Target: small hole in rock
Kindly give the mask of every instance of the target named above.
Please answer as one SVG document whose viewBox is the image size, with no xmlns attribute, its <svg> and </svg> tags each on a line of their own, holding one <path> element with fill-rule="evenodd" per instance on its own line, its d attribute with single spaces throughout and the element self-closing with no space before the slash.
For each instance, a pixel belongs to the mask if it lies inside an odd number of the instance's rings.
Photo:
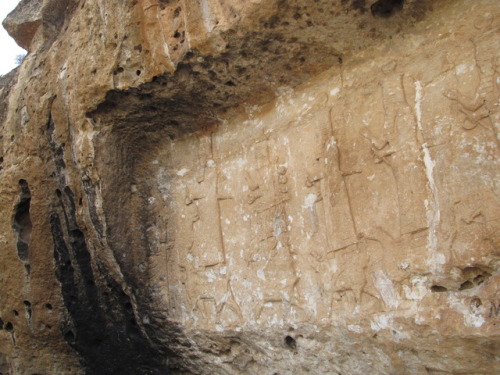
<svg viewBox="0 0 500 375">
<path fill-rule="evenodd" d="M 470 289 L 474 287 L 474 285 L 470 280 L 469 282 L 468 280 L 464 282 L 460 285 L 459 290 L 463 290 Z"/>
<path fill-rule="evenodd" d="M 141 75 L 141 70 L 136 70 L 136 75 L 139 76 Z"/>
<path fill-rule="evenodd" d="M 18 316 L 19 314 L 17 310 L 13 310 L 12 313 L 13 311 L 14 316 Z"/>
<path fill-rule="evenodd" d="M 285 339 L 285 344 L 291 349 L 296 349 L 296 341 L 293 337 L 289 336 L 286 336 Z"/>
<path fill-rule="evenodd" d="M 174 38 L 178 38 L 182 35 L 178 32 L 180 31 L 176 31 L 173 36 Z"/>
<path fill-rule="evenodd" d="M 404 4 L 404 0 L 379 0 L 371 5 L 370 9 L 373 16 L 385 18 L 389 18 L 397 11 L 401 10 Z"/>
<path fill-rule="evenodd" d="M 484 274 L 479 275 L 475 277 L 473 281 L 478 285 L 482 284 L 488 278 L 492 275 L 486 271 Z"/>
<path fill-rule="evenodd" d="M 476 296 L 472 298 L 470 303 L 472 308 L 480 308 L 478 307 L 482 306 L 482 302 L 480 298 Z"/>
<path fill-rule="evenodd" d="M 0 329 L 1 331 L 4 327 L 4 323 L 2 319 L 0 317 Z"/>
<path fill-rule="evenodd" d="M 69 342 L 73 342 L 75 340 L 75 336 L 73 332 L 71 331 L 69 331 L 64 334 L 64 339 Z"/>
<path fill-rule="evenodd" d="M 434 285 L 431 287 L 431 291 L 434 292 L 445 292 L 449 290 L 445 287 L 438 285 Z"/>
<path fill-rule="evenodd" d="M 46 303 L 48 304 L 45 304 L 45 308 L 48 310 L 52 310 L 53 308 L 51 304 L 50 303 Z"/>
<path fill-rule="evenodd" d="M 14 328 L 13 327 L 12 323 L 8 322 L 5 327 L 5 330 L 9 331 L 7 332 L 12 332 Z"/>
</svg>

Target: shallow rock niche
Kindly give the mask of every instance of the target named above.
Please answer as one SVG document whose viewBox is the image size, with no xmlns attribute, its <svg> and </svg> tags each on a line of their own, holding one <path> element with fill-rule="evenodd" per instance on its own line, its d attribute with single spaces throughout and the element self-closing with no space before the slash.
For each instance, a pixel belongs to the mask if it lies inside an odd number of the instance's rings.
<svg viewBox="0 0 500 375">
<path fill-rule="evenodd" d="M 221 374 L 296 375 L 304 374 L 491 375 L 500 373 L 500 201 L 499 178 L 500 8 L 497 0 L 23 0 L 3 23 L 12 36 L 29 52 L 20 67 L 0 80 L 0 374 L 109 375 Z"/>
</svg>

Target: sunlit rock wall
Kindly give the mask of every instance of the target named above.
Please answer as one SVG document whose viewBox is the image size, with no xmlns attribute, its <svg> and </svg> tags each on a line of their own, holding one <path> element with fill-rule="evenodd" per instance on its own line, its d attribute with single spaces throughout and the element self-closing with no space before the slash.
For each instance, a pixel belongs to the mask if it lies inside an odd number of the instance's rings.
<svg viewBox="0 0 500 375">
<path fill-rule="evenodd" d="M 497 374 L 500 370 L 500 301 L 499 297 L 500 241 L 499 176 L 500 10 L 495 0 L 403 1 L 123 1 L 46 1 L 26 1 L 30 15 L 38 14 L 37 29 L 30 28 L 30 52 L 16 74 L 2 79 L 0 193 L 0 250 L 3 254 L 0 272 L 0 372 L 14 374 L 457 374 Z M 9 23 L 22 31 L 22 6 Z"/>
</svg>

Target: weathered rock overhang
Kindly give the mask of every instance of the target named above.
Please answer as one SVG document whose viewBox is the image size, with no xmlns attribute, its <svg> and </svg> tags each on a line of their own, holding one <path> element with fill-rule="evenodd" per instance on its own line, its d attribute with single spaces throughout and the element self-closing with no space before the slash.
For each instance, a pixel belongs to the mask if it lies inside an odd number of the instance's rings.
<svg viewBox="0 0 500 375">
<path fill-rule="evenodd" d="M 168 142 L 197 133 L 210 132 L 226 119 L 237 116 L 253 105 L 267 107 L 285 87 L 296 87 L 327 70 L 333 75 L 369 59 L 369 50 L 410 34 L 429 18 L 445 10 L 453 1 L 408 0 L 292 1 L 234 1 L 220 5 L 207 1 L 131 1 L 112 6 L 103 2 L 65 1 L 43 1 L 37 30 L 30 29 L 30 52 L 22 76 L 26 86 L 17 92 L 19 114 L 11 115 L 8 130 L 20 145 L 31 128 L 42 134 L 39 149 L 25 152 L 41 156 L 48 164 L 46 176 L 50 176 L 50 207 L 45 207 L 44 220 L 49 223 L 52 256 L 65 310 L 60 327 L 63 338 L 80 356 L 88 373 L 126 374 L 175 372 L 188 369 L 194 372 L 223 372 L 215 363 L 206 363 L 206 358 L 221 357 L 234 343 L 237 333 L 227 332 L 216 342 L 205 332 L 186 339 L 181 325 L 173 319 L 149 283 L 150 270 L 143 270 L 156 245 L 144 234 L 155 220 L 147 204 L 156 177 L 151 162 Z M 286 350 L 294 351 L 296 343 L 291 335 L 276 338 L 276 346 L 285 345 Z M 29 180 L 34 210 L 40 190 Z M 28 106 L 31 116 L 19 127 L 23 106 Z M 15 189 L 16 199 L 22 200 L 25 195 L 22 184 Z M 71 40 L 78 32 L 87 33 L 77 44 Z M 29 261 L 35 252 L 32 246 L 25 258 Z M 10 145 L 8 153 L 23 146 Z M 369 345 L 378 346 L 375 337 Z M 83 64 L 81 56 L 89 57 Z"/>
<path fill-rule="evenodd" d="M 88 116 L 121 129 L 129 128 L 135 131 L 155 125 L 166 129 L 165 134 L 175 137 L 217 122 L 219 116 L 234 108 L 244 105 L 265 104 L 274 98 L 280 88 L 296 86 L 324 70 L 333 69 L 340 71 L 345 63 L 349 64 L 359 52 L 375 45 L 386 42 L 417 25 L 433 7 L 438 8 L 445 6 L 445 1 L 434 5 L 432 1 L 381 0 L 377 1 L 316 1 L 312 3 L 301 1 L 274 1 L 266 3 L 265 11 L 259 11 L 260 4 L 251 9 L 250 15 L 210 35 L 206 45 L 192 48 L 186 45 L 189 41 L 188 29 L 181 26 L 173 31 L 174 51 L 183 51 L 173 55 L 171 71 L 152 77 L 151 81 L 125 88 L 110 90 L 101 104 L 88 112 Z M 117 84 L 129 81 L 131 76 L 145 74 L 139 69 L 122 64 L 113 71 Z M 166 2 L 167 6 L 179 12 L 178 2 Z M 204 50 L 211 44 L 215 44 L 211 51 Z"/>
<path fill-rule="evenodd" d="M 373 1 L 280 1 L 246 3 L 242 16 L 230 5 L 224 6 L 208 21 L 213 29 L 206 40 L 195 42 L 196 36 L 188 35 L 193 27 L 186 21 L 177 21 L 185 12 L 187 20 L 199 11 L 198 6 L 187 2 L 161 2 L 159 11 L 174 19 L 171 35 L 166 39 L 171 57 L 167 71 L 151 77 L 152 73 L 132 60 L 117 65 L 112 72 L 115 88 L 107 91 L 104 100 L 86 113 L 95 128 L 101 132 L 98 149 L 107 150 L 95 159 L 108 171 L 101 173 L 101 186 L 104 197 L 105 212 L 116 212 L 116 218 L 108 217 L 108 228 L 117 228 L 122 217 L 133 217 L 126 207 L 133 204 L 122 204 L 120 210 L 112 209 L 116 196 L 130 196 L 127 182 L 144 180 L 153 174 L 148 163 L 156 157 L 154 151 L 169 141 L 199 131 L 206 131 L 221 123 L 222 119 L 237 115 L 252 106 L 270 104 L 284 88 L 293 88 L 326 70 L 340 74 L 345 65 L 351 64 L 361 52 L 409 32 L 434 8 L 438 11 L 446 6 L 446 2 L 389 0 Z M 141 234 L 118 230 L 113 236 L 121 248 L 129 243 L 136 243 Z M 146 58 L 154 52 L 142 44 L 133 48 Z M 148 223 L 147 213 L 141 213 L 139 222 Z M 148 244 L 139 245 L 147 255 Z M 143 198 L 149 196 L 148 191 L 142 191 Z"/>
<path fill-rule="evenodd" d="M 172 336 L 163 316 L 171 314 L 160 302 L 143 291 L 148 289 L 148 283 L 139 270 L 141 264 L 146 263 L 156 245 L 143 235 L 155 221 L 147 207 L 147 200 L 155 183 L 151 179 L 155 172 L 150 163 L 168 141 L 197 132 L 209 131 L 218 125 L 223 118 L 229 118 L 254 105 L 264 105 L 273 101 L 283 88 L 295 87 L 326 70 L 341 72 L 362 51 L 409 31 L 423 19 L 433 6 L 442 7 L 429 1 L 330 2 L 332 1 L 275 1 L 265 3 L 265 13 L 257 8 L 263 5 L 258 3 L 248 16 L 220 31 L 209 35 L 209 52 L 206 45 L 188 48 L 189 31 L 180 27 L 171 31 L 172 66 L 166 71 L 151 78 L 151 73 L 135 63 L 117 65 L 112 72 L 116 88 L 108 91 L 104 101 L 86 114 L 99 134 L 95 165 L 99 171 L 103 210 L 106 214 L 105 224 L 97 224 L 98 220 L 93 220 L 97 232 L 105 227 L 103 235 L 114 252 L 128 286 L 134 291 L 135 301 L 134 305 L 138 315 L 147 315 L 153 305 L 161 312 L 150 324 L 144 326 L 148 337 L 155 338 L 157 350 L 163 351 L 161 344 L 174 348 L 183 362 L 188 357 L 215 344 L 209 339 L 200 338 L 201 348 L 187 348 L 177 342 L 162 338 Z M 134 248 L 134 257 L 122 259 L 119 254 L 126 248 Z M 177 2 L 166 2 L 164 6 L 175 14 L 179 8 Z M 89 181 L 86 192 L 89 197 L 96 195 Z M 143 54 L 152 53 L 142 46 L 136 48 Z M 139 190 L 135 193 L 130 191 L 131 183 Z M 189 13 L 189 6 L 180 10 Z M 141 84 L 133 82 L 139 77 Z M 132 207 L 142 207 L 133 212 Z"/>
<path fill-rule="evenodd" d="M 86 114 L 99 134 L 95 165 L 99 171 L 100 185 L 106 219 L 104 235 L 114 252 L 128 285 L 132 285 L 138 297 L 147 286 L 138 267 L 146 262 L 155 246 L 143 235 L 155 220 L 147 208 L 147 200 L 155 183 L 150 179 L 156 174 L 151 165 L 157 154 L 170 141 L 193 133 L 210 131 L 221 123 L 222 119 L 237 115 L 247 108 L 272 103 L 283 88 L 293 88 L 325 70 L 341 72 L 360 52 L 376 45 L 387 42 L 418 24 L 432 8 L 431 1 L 316 1 L 312 4 L 306 1 L 280 1 L 251 4 L 244 18 L 229 6 L 216 15 L 222 19 L 210 21 L 215 25 L 225 22 L 225 27 L 208 33 L 208 39 L 193 48 L 188 47 L 189 27 L 182 23 L 170 31 L 169 47 L 172 55 L 169 70 L 144 81 L 151 73 L 134 62 L 119 64 L 113 71 L 113 80 L 117 88 L 108 91 L 104 101 Z M 174 19 L 184 13 L 196 13 L 197 5 L 173 1 L 160 4 L 160 9 Z M 145 312 L 159 302 L 145 295 L 137 298 L 137 304 Z M 134 248 L 135 257 L 122 260 L 118 254 L 130 247 Z M 134 46 L 135 50 L 146 56 L 153 52 L 144 46 Z M 98 233 L 103 225 L 93 220 Z M 87 195 L 96 196 L 90 191 L 92 183 L 88 183 Z M 138 193 L 131 192 L 130 184 L 137 186 Z M 132 84 L 138 77 L 141 84 Z M 142 207 L 132 212 L 131 207 Z M 165 306 L 157 305 L 161 311 Z"/>
</svg>

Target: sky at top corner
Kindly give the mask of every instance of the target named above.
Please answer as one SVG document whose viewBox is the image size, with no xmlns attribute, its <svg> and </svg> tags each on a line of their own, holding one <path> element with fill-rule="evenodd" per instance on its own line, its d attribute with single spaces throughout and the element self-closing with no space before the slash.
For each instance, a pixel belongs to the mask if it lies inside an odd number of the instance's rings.
<svg viewBox="0 0 500 375">
<path fill-rule="evenodd" d="M 0 27 L 0 75 L 4 75 L 13 69 L 17 66 L 16 61 L 16 56 L 19 55 L 26 54 L 26 51 L 17 45 L 15 41 L 10 37 L 3 27 Z M 0 0 L 0 21 L 3 21 L 6 17 L 18 4 L 21 0 Z"/>
</svg>

